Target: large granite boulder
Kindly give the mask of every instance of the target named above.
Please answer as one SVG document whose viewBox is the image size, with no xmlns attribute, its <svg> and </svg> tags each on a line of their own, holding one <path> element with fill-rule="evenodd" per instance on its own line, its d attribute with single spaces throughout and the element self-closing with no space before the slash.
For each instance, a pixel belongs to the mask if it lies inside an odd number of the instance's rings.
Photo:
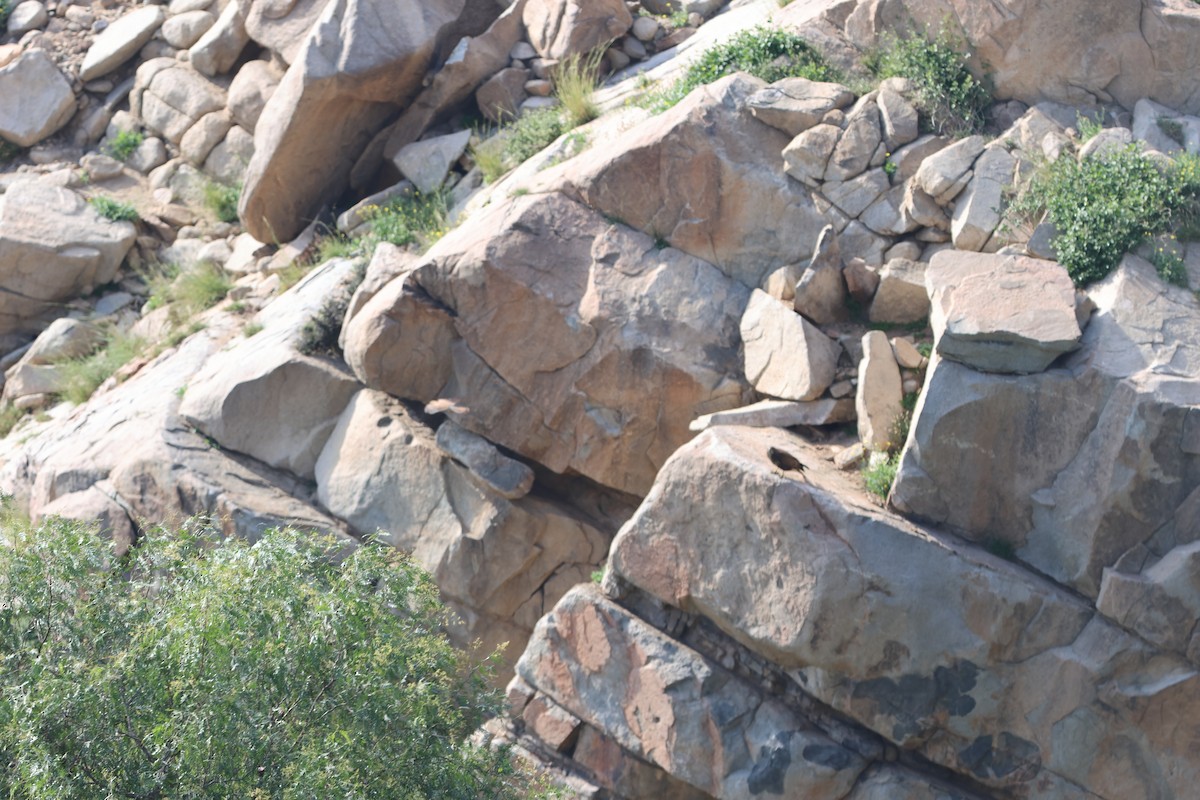
<svg viewBox="0 0 1200 800">
<path fill-rule="evenodd" d="M 115 70 L 132 57 L 153 37 L 165 19 L 164 9 L 158 5 L 147 5 L 124 14 L 105 28 L 94 40 L 85 55 L 79 71 L 79 80 L 90 81 L 102 77 Z"/>
<path fill-rule="evenodd" d="M 364 384 L 413 401 L 453 398 L 464 408 L 455 418 L 458 423 L 559 473 L 570 469 L 623 492 L 645 493 L 666 456 L 691 437 L 687 424 L 698 415 L 746 404 L 753 393 L 743 374 L 739 323 L 751 292 L 711 265 L 672 248 L 659 249 L 652 238 L 619 225 L 560 194 L 529 195 L 494 208 L 442 239 L 417 266 L 376 294 L 348 324 L 344 337 L 346 360 Z"/>
<path fill-rule="evenodd" d="M 267 528 L 293 524 L 302 529 L 340 534 L 341 523 L 294 495 L 303 495 L 303 486 L 284 473 L 212 446 L 204 437 L 188 428 L 177 414 L 181 393 L 223 340 L 239 333 L 230 316 L 210 318 L 208 327 L 150 362 L 122 383 L 109 382 L 93 399 L 64 418 L 62 414 L 24 430 L 21 436 L 0 439 L 0 493 L 12 496 L 18 507 L 36 518 L 61 513 L 76 519 L 103 508 L 113 536 L 159 524 L 171 525 L 195 514 L 208 515 L 228 533 L 254 537 Z M 104 497 L 123 510 L 129 521 L 123 523 Z"/>
<path fill-rule="evenodd" d="M 530 41 L 540 56 L 550 59 L 561 59 L 571 55 L 582 55 L 623 35 L 631 26 L 633 19 L 623 0 L 529 0 L 524 9 L 522 17 Z"/>
<path fill-rule="evenodd" d="M 804 718 L 691 649 L 681 645 L 600 594 L 595 587 L 580 587 L 569 592 L 541 623 L 517 667 L 519 675 L 562 707 L 613 737 L 623 748 L 715 798 L 748 798 L 765 794 L 819 800 L 844 799 L 867 764 L 862 757 L 832 740 Z"/>
<path fill-rule="evenodd" d="M 248 231 L 261 241 L 290 241 L 309 224 L 323 203 L 332 201 L 345 189 L 355 159 L 392 114 L 416 94 L 439 48 L 454 37 L 483 30 L 501 10 L 491 0 L 439 0 L 435 2 L 376 0 L 332 0 L 324 8 L 258 120 L 255 131 L 255 150 L 246 173 L 238 211 Z"/>
<path fill-rule="evenodd" d="M 479 640 L 488 651 L 507 643 L 504 657 L 509 668 L 520 654 L 536 621 L 571 587 L 585 581 L 604 560 L 619 520 L 591 516 L 559 500 L 533 494 L 512 501 L 497 491 L 482 474 L 441 451 L 431 425 L 418 413 L 379 391 L 364 390 L 354 395 L 325 446 L 316 467 L 317 496 L 323 506 L 363 534 L 379 533 L 382 540 L 410 553 L 433 576 L 444 598 L 462 617 L 451 633 L 463 647 Z"/>
<path fill-rule="evenodd" d="M 1188 499 L 1200 484 L 1200 442 L 1195 408 L 1200 402 L 1200 306 L 1190 292 L 1163 284 L 1149 264 L 1131 255 L 1106 279 L 1088 291 L 1096 306 L 1078 350 L 1042 373 L 1024 376 L 987 374 L 945 359 L 936 359 L 930 369 L 892 495 L 892 502 L 905 512 L 949 526 L 976 541 L 997 543 L 1040 571 L 1086 595 L 1096 597 L 1104 568 L 1148 550 L 1163 556 L 1170 547 L 1195 540 L 1197 528 L 1186 524 Z"/>
<path fill-rule="evenodd" d="M 789 144 L 789 135 L 755 118 L 747 104 L 766 83 L 744 74 L 736 74 L 699 89 L 666 113 L 643 122 L 621 136 L 596 145 L 553 172 L 547 172 L 546 182 L 607 215 L 663 240 L 682 251 L 715 264 L 732 277 L 756 289 L 776 267 L 809 260 L 823 226 L 833 221 L 816 208 L 810 192 L 780 169 L 778 154 Z"/>
<path fill-rule="evenodd" d="M 1031 104 L 1047 99 L 1078 106 L 1114 101 L 1128 108 L 1147 96 L 1187 113 L 1200 112 L 1200 100 L 1186 78 L 1200 66 L 1200 52 L 1194 45 L 1200 30 L 1200 19 L 1191 0 L 1112 0 L 1101 5 L 1088 0 L 1065 0 L 1048 4 L 1033 0 L 1011 0 L 1002 4 L 980 4 L 971 0 L 860 0 L 847 18 L 841 5 L 833 22 L 844 22 L 845 33 L 859 47 L 868 47 L 897 30 L 936 30 L 949 21 L 950 32 L 966 40 L 977 67 L 987 67 L 999 98 L 1015 98 Z"/>
<path fill-rule="evenodd" d="M 340 415 L 360 385 L 345 368 L 327 359 L 299 353 L 296 346 L 308 321 L 322 312 L 323 304 L 340 293 L 349 294 L 347 283 L 355 269 L 353 260 L 334 260 L 307 276 L 305 280 L 259 314 L 258 321 L 264 328 L 253 337 L 243 337 L 210 358 L 190 383 L 179 410 L 180 416 L 226 449 L 245 454 L 276 468 L 287 470 L 302 478 L 312 478 L 317 460 Z"/>
<path fill-rule="evenodd" d="M 0 68 L 0 95 L 6 98 L 0 109 L 0 138 L 23 147 L 31 146 L 57 131 L 69 121 L 76 108 L 75 96 L 70 83 L 43 49 L 28 50 L 10 63 Z"/>
<path fill-rule="evenodd" d="M 930 322 L 939 355 L 983 371 L 1007 373 L 1033 373 L 1045 370 L 1057 357 L 1078 347 L 1082 333 L 1076 319 L 1075 287 L 1065 269 L 1056 263 L 1028 257 L 979 254 L 946 249 L 934 255 L 925 274 L 931 305 Z"/>
<path fill-rule="evenodd" d="M 880 511 L 858 493 L 855 477 L 840 473 L 801 438 L 778 430 L 721 427 L 705 432 L 667 461 L 650 495 L 614 541 L 605 593 L 637 604 L 640 591 L 662 604 L 701 617 L 787 675 L 785 694 L 803 693 L 843 713 L 903 749 L 1009 798 L 1116 798 L 1186 796 L 1200 775 L 1199 738 L 1189 721 L 1197 711 L 1200 674 L 1191 666 L 1099 617 L 1079 596 L 978 548 Z M 779 470 L 771 448 L 789 453 L 806 466 L 805 472 Z M 577 665 L 564 653 L 557 676 L 585 668 L 593 651 L 579 653 Z M 604 637 L 588 637 L 602 648 Z"/>
<path fill-rule="evenodd" d="M 113 280 L 137 236 L 133 223 L 111 221 L 103 217 L 73 191 L 38 181 L 23 181 L 11 185 L 0 197 L 0 309 L 0 340 L 9 335 L 33 332 L 38 319 L 57 310 L 59 303 L 89 293 L 98 287 Z"/>
<path fill-rule="evenodd" d="M 232 5 L 243 6 L 244 24 L 247 36 L 258 44 L 280 55 L 286 64 L 293 63 L 302 49 L 308 35 L 330 0 L 240 0 Z"/>
</svg>

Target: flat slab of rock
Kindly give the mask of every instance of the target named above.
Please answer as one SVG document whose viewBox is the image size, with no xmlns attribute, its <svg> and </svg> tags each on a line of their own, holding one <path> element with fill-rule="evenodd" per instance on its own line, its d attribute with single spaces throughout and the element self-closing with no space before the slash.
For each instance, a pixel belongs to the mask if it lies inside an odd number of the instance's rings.
<svg viewBox="0 0 1200 800">
<path fill-rule="evenodd" d="M 0 95 L 4 100 L 0 105 L 0 137 L 20 146 L 27 147 L 35 144 L 58 130 L 69 121 L 76 108 L 75 96 L 68 81 L 44 50 L 29 50 L 12 62 L 0 69 Z"/>
<path fill-rule="evenodd" d="M 817 82 L 798 77 L 780 80 L 753 94 L 748 100 L 746 105 L 755 117 L 793 137 L 818 124 L 830 110 L 847 108 L 854 102 L 854 94 L 846 87 L 838 83 Z"/>
<path fill-rule="evenodd" d="M 142 46 L 147 43 L 162 24 L 165 16 L 162 6 L 151 5 L 139 8 L 121 17 L 112 23 L 94 40 L 81 65 L 79 77 L 85 82 L 102 77 L 117 68 L 139 51 Z"/>
<path fill-rule="evenodd" d="M 1031 374 L 1045 370 L 1058 356 L 1078 348 L 1082 335 L 1075 316 L 1075 290 L 1067 271 L 1055 262 L 1020 256 L 1007 256 L 947 250 L 935 254 L 926 272 L 926 282 L 931 302 L 931 322 L 939 355 L 988 372 Z"/>
<path fill-rule="evenodd" d="M 863 355 L 859 365 L 856 405 L 859 437 L 865 447 L 874 452 L 886 451 L 902 444 L 893 440 L 896 424 L 903 411 L 903 394 L 901 374 L 889 341 L 883 331 L 870 331 L 862 338 Z"/>
<path fill-rule="evenodd" d="M 689 426 L 690 430 L 699 432 L 715 426 L 736 425 L 747 427 L 790 427 L 800 425 L 815 426 L 847 422 L 855 419 L 855 404 L 852 398 L 837 399 L 825 398 L 820 400 L 801 402 L 777 400 L 767 400 L 740 408 L 704 415 L 694 420 Z"/>
<path fill-rule="evenodd" d="M 441 451 L 465 466 L 475 478 L 481 481 L 490 489 L 508 499 L 517 499 L 529 493 L 534 481 L 534 471 L 524 464 L 501 453 L 496 446 L 483 437 L 447 420 L 437 429 L 436 442 Z"/>
</svg>

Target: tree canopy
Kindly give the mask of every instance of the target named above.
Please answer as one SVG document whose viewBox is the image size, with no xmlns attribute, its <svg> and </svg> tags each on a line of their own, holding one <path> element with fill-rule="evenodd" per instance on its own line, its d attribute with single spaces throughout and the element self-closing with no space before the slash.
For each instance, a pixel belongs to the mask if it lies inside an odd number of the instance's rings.
<svg viewBox="0 0 1200 800">
<path fill-rule="evenodd" d="M 116 559 L 109 544 L 83 526 L 64 522 L 7 528 L 0 536 L 0 797 L 22 800 L 49 798 L 427 798 L 498 798 L 527 796 L 506 752 L 470 742 L 470 735 L 496 707 L 497 695 L 488 688 L 486 668 L 449 644 L 443 633 L 446 613 L 429 578 L 406 557 L 389 547 L 365 545 L 346 553 L 337 543 L 288 530 L 267 532 L 257 543 L 221 539 L 193 520 L 180 530 L 154 532 L 122 559 Z"/>
</svg>

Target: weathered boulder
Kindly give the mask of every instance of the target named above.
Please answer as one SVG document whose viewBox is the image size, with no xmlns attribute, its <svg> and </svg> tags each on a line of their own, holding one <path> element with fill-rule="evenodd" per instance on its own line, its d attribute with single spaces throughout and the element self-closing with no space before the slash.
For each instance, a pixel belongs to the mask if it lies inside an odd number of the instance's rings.
<svg viewBox="0 0 1200 800">
<path fill-rule="evenodd" d="M 498 71 L 483 83 L 475 94 L 476 103 L 483 115 L 490 121 L 497 124 L 502 124 L 513 121 L 519 114 L 521 105 L 528 97 L 524 87 L 531 75 L 530 70 L 520 67 L 510 67 Z"/>
<path fill-rule="evenodd" d="M 404 110 L 395 124 L 383 130 L 355 165 L 350 181 L 357 188 L 364 188 L 374 182 L 380 158 L 391 159 L 404 146 L 419 139 L 428 129 L 471 95 L 485 80 L 510 64 L 509 54 L 525 35 L 521 17 L 526 0 L 516 0 L 480 35 L 462 39 L 425 87 Z"/>
<path fill-rule="evenodd" d="M 236 123 L 249 132 L 253 133 L 264 108 L 277 87 L 281 77 L 273 65 L 266 61 L 254 60 L 241 67 L 229 87 L 227 105 L 229 114 Z"/>
<path fill-rule="evenodd" d="M 930 310 L 929 296 L 925 287 L 926 263 L 902 258 L 892 258 L 878 272 L 879 281 L 868 312 L 871 322 L 892 323 L 905 323 L 918 322 L 929 316 Z"/>
<path fill-rule="evenodd" d="M 1075 316 L 1075 288 L 1065 269 L 1055 263 L 1034 258 L 967 253 L 953 249 L 936 253 L 924 275 L 932 307 L 930 318 L 938 354 L 985 372 L 1032 373 L 1043 371 L 1059 356 L 1079 347 L 1081 332 Z"/>
<path fill-rule="evenodd" d="M 240 0 L 235 5 L 243 6 L 244 24 L 247 36 L 258 44 L 280 54 L 286 64 L 292 64 L 299 55 L 309 34 L 324 10 L 331 4 L 329 0 Z"/>
<path fill-rule="evenodd" d="M 138 69 L 130 104 L 135 114 L 139 115 L 148 129 L 161 134 L 172 143 L 179 144 L 187 132 L 205 115 L 224 110 L 227 101 L 226 92 L 219 86 L 186 65 L 180 65 L 172 59 L 155 59 L 143 63 Z"/>
<path fill-rule="evenodd" d="M 25 52 L 10 63 L 0 68 L 0 95 L 6 99 L 0 106 L 0 137 L 22 147 L 31 146 L 57 131 L 69 121 L 76 108 L 75 96 L 68 81 L 44 50 L 34 49 Z"/>
<path fill-rule="evenodd" d="M 336 198 L 347 185 L 351 169 L 360 152 L 393 113 L 415 95 L 439 47 L 451 36 L 479 31 L 492 21 L 500 9 L 489 0 L 439 0 L 435 2 L 376 0 L 334 0 L 325 7 L 256 124 L 254 156 L 247 168 L 238 212 L 248 231 L 261 241 L 291 240 L 306 227 L 322 203 Z"/>
<path fill-rule="evenodd" d="M 823 181 L 828 163 L 841 136 L 841 129 L 836 125 L 821 123 L 799 134 L 781 151 L 786 173 L 790 176 L 810 187 L 817 188 Z"/>
<path fill-rule="evenodd" d="M 462 130 L 457 132 L 415 142 L 401 149 L 396 155 L 393 161 L 404 177 L 412 182 L 421 193 L 427 194 L 435 192 L 440 189 L 450 169 L 465 151 L 472 134 L 470 130 Z"/>
<path fill-rule="evenodd" d="M 249 36 L 246 30 L 245 3 L 240 2 L 230 2 L 226 4 L 215 22 L 188 51 L 188 61 L 197 70 L 207 76 L 211 77 L 228 72 L 236 63 L 249 41 Z"/>
<path fill-rule="evenodd" d="M 1000 223 L 1003 203 L 1003 192 L 1014 184 L 1014 172 L 1017 164 L 1016 159 L 1001 147 L 992 147 L 984 150 L 974 164 L 974 176 L 963 192 L 956 200 L 952 218 L 951 231 L 955 247 L 961 250 L 979 251 L 984 249 L 995 250 L 999 246 L 993 245 L 989 246 L 989 242 Z"/>
<path fill-rule="evenodd" d="M 986 140 L 983 136 L 977 135 L 964 138 L 930 155 L 923 160 L 912 179 L 913 185 L 944 205 L 954 198 L 965 186 L 972 166 L 985 148 Z"/>
<path fill-rule="evenodd" d="M 508 499 L 518 499 L 529 493 L 534 481 L 533 470 L 519 461 L 506 456 L 493 444 L 484 438 L 459 426 L 451 420 L 446 420 L 437 428 L 436 445 L 445 454 L 468 469 L 474 479 L 483 483 L 488 490 L 495 492 Z"/>
<path fill-rule="evenodd" d="M 8 34 L 13 37 L 18 38 L 29 31 L 38 29 L 46 25 L 49 20 L 49 16 L 46 7 L 37 0 L 24 0 L 12 6 L 8 16 L 6 25 Z"/>
<path fill-rule="evenodd" d="M 432 574 L 444 597 L 464 618 L 453 633 L 463 646 L 480 639 L 488 650 L 508 642 L 507 663 L 514 663 L 535 623 L 572 585 L 589 580 L 590 573 L 604 560 L 615 525 L 613 520 L 593 519 L 561 502 L 530 495 L 514 500 L 505 498 L 440 449 L 432 429 L 398 401 L 379 392 L 364 390 L 354 395 L 325 446 L 316 469 L 317 495 L 322 505 L 365 534 L 379 531 L 383 540 L 414 555 L 417 562 Z"/>
<path fill-rule="evenodd" d="M 164 8 L 157 5 L 149 5 L 130 11 L 106 27 L 92 42 L 80 67 L 79 76 L 82 81 L 89 81 L 102 77 L 116 69 L 141 49 L 153 36 L 165 18 Z"/>
<path fill-rule="evenodd" d="M 292 524 L 303 529 L 339 533 L 339 523 L 291 494 L 302 489 L 287 475 L 210 446 L 202 436 L 190 430 L 177 416 L 180 389 L 185 389 L 223 339 L 238 333 L 227 318 L 210 319 L 209 327 L 152 361 L 123 383 L 110 382 L 94 399 L 63 420 L 48 422 L 21 438 L 0 439 L 0 492 L 13 496 L 18 506 L 36 518 L 70 508 L 95 508 L 90 499 L 76 495 L 96 489 L 123 509 L 139 530 L 146 524 L 173 523 L 195 514 L 207 514 L 228 533 L 254 537 L 266 528 Z M 116 533 L 120 517 L 110 520 Z"/>
<path fill-rule="evenodd" d="M 161 33 L 164 40 L 173 47 L 181 49 L 188 49 L 194 44 L 214 25 L 216 18 L 206 10 L 194 10 L 174 15 L 166 19 L 162 24 Z"/>
<path fill-rule="evenodd" d="M 97 287 L 113 280 L 137 235 L 132 223 L 111 221 L 103 217 L 71 190 L 34 181 L 23 181 L 11 185 L 0 198 L 0 287 L 0 337 L 33 330 L 32 323 L 47 313 L 55 311 L 58 303 L 89 293 Z"/>
<path fill-rule="evenodd" d="M 789 673 L 798 689 L 846 714 L 892 742 L 1006 796 L 1022 798 L 1111 798 L 1186 795 L 1200 772 L 1195 730 L 1186 722 L 1195 711 L 1200 674 L 1183 660 L 1164 654 L 1099 617 L 1072 594 L 981 550 L 856 502 L 855 477 L 839 472 L 800 438 L 779 430 L 719 428 L 703 433 L 668 461 L 646 501 L 614 541 L 605 589 L 620 596 L 633 586 L 668 606 L 705 617 L 733 639 Z M 560 647 L 556 685 L 596 660 L 597 650 L 570 653 Z M 808 467 L 803 476 L 778 470 L 767 455 L 772 447 L 792 454 Z M 524 679 L 545 672 L 522 668 Z"/>
<path fill-rule="evenodd" d="M 517 668 L 521 677 L 568 711 L 605 732 L 628 751 L 716 798 L 740 798 L 769 793 L 789 797 L 837 800 L 847 794 L 866 765 L 861 756 L 835 742 L 803 718 L 689 648 L 684 647 L 603 596 L 593 587 L 580 587 L 569 592 L 539 624 Z"/>
<path fill-rule="evenodd" d="M 1051 4 L 1018 0 L 999 6 L 980 7 L 971 0 L 862 0 L 848 16 L 829 14 L 855 44 L 867 48 L 898 29 L 937 30 L 949 21 L 951 33 L 965 40 L 976 66 L 986 65 L 998 97 L 1018 99 L 1030 104 L 1049 99 L 1078 107 L 1114 101 L 1129 109 L 1141 98 L 1150 97 L 1186 113 L 1200 112 L 1200 99 L 1184 77 L 1200 66 L 1200 54 L 1193 45 L 1200 30 L 1200 19 L 1188 0 L 1166 0 L 1148 5 L 1138 0 L 1114 0 L 1100 8 L 1088 0 L 1065 0 Z"/>
<path fill-rule="evenodd" d="M 560 59 L 572 55 L 584 55 L 596 47 L 622 36 L 632 25 L 633 19 L 623 0 L 528 0 L 522 16 L 530 42 L 543 58 Z"/>
<path fill-rule="evenodd" d="M 975 541 L 1001 541 L 1019 558 L 1050 577 L 1094 598 L 1105 567 L 1148 550 L 1163 556 L 1170 547 L 1192 541 L 1198 528 L 1187 523 L 1188 498 L 1200 483 L 1195 405 L 1200 405 L 1200 306 L 1189 292 L 1162 284 L 1150 264 L 1130 256 L 1107 278 L 1088 292 L 1097 307 L 1086 327 L 1080 349 L 1066 357 L 1058 367 L 1027 376 L 985 374 L 947 360 L 935 360 L 914 417 L 909 446 L 902 460 L 891 501 L 905 512 L 948 525 Z"/>
<path fill-rule="evenodd" d="M 342 291 L 355 266 L 351 260 L 335 260 L 308 276 L 290 293 L 259 314 L 263 330 L 252 338 L 243 338 L 212 357 L 190 382 L 178 414 L 224 448 L 251 456 L 273 467 L 290 471 L 302 478 L 313 478 L 317 458 L 351 396 L 361 387 L 351 374 L 328 360 L 302 354 L 295 349 L 303 327 L 311 317 L 319 313 L 326 300 Z"/>
<path fill-rule="evenodd" d="M 881 331 L 869 331 L 862 339 L 863 357 L 859 364 L 856 400 L 856 411 L 859 439 L 867 449 L 877 452 L 887 451 L 902 445 L 895 438 L 896 426 L 903 411 L 903 392 L 900 371 L 887 336 Z"/>
<path fill-rule="evenodd" d="M 754 290 L 740 322 L 740 329 L 744 352 L 746 377 L 758 392 L 777 399 L 801 401 L 812 400 L 822 395 L 833 381 L 840 350 L 839 345 L 786 305 L 759 290 Z"/>
<path fill-rule="evenodd" d="M 457 398 L 465 409 L 456 422 L 557 472 L 569 469 L 625 492 L 644 493 L 664 459 L 690 436 L 687 425 L 697 415 L 745 404 L 752 392 L 743 375 L 738 326 L 751 292 L 710 265 L 671 248 L 658 250 L 650 237 L 607 222 L 601 215 L 559 194 L 525 196 L 490 210 L 443 238 L 416 267 L 378 292 L 346 326 L 345 359 L 365 385 L 423 403 L 439 398 Z M 667 386 L 665 393 L 645 392 L 644 386 Z"/>
<path fill-rule="evenodd" d="M 818 124 L 830 110 L 847 108 L 854 102 L 854 94 L 842 84 L 812 81 L 802 78 L 786 78 L 756 92 L 747 99 L 746 105 L 755 117 L 793 137 Z"/>
<path fill-rule="evenodd" d="M 708 261 L 751 288 L 761 286 L 766 275 L 780 265 L 808 260 L 821 229 L 830 221 L 815 206 L 810 192 L 779 170 L 778 155 L 788 143 L 788 135 L 756 119 L 744 109 L 748 99 L 766 84 L 743 74 L 735 74 L 696 91 L 666 113 L 643 122 L 610 142 L 600 143 L 546 175 L 547 188 L 556 188 L 580 199 L 598 211 L 663 240 L 678 249 Z"/>
<path fill-rule="evenodd" d="M 847 115 L 845 127 L 831 155 L 824 174 L 824 181 L 846 181 L 858 176 L 870 166 L 872 159 L 882 142 L 880 111 L 872 95 L 867 95 L 859 100 Z"/>
</svg>

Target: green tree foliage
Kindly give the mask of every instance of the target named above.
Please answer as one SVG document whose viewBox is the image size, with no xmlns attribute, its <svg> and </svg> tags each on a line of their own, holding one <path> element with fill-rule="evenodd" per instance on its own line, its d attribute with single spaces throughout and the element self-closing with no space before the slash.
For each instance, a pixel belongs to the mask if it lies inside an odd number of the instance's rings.
<svg viewBox="0 0 1200 800">
<path fill-rule="evenodd" d="M 428 577 L 398 552 L 382 546 L 362 546 L 348 555 L 329 542 L 286 531 L 269 532 L 256 544 L 218 539 L 193 520 L 181 532 L 153 534 L 121 560 L 93 533 L 72 523 L 9 527 L 0 556 L 0 796 L 14 800 L 125 798 L 387 798 L 501 798 L 525 796 L 505 751 L 470 744 L 468 738 L 497 702 L 483 671 L 442 636 L 446 614 Z"/>
</svg>

